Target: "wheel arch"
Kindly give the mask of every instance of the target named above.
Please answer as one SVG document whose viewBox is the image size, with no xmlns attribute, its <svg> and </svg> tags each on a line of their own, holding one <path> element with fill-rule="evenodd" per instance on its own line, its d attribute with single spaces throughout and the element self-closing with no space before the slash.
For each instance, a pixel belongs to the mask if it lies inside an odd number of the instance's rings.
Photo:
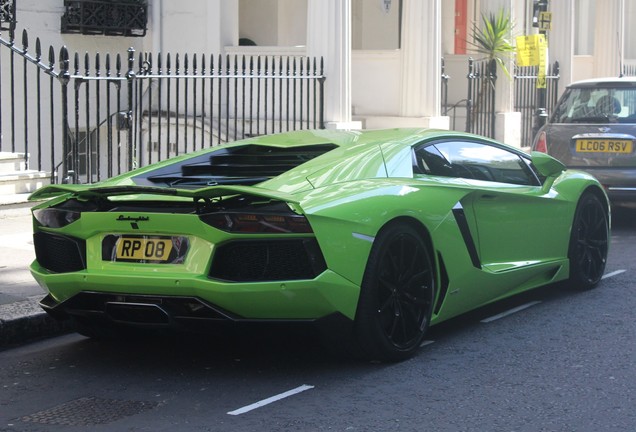
<svg viewBox="0 0 636 432">
<path fill-rule="evenodd" d="M 429 231 L 425 225 L 419 220 L 413 217 L 409 216 L 400 216 L 387 221 L 378 231 L 378 235 L 384 230 L 391 226 L 402 223 L 409 225 L 417 231 L 422 237 L 425 241 L 431 253 L 435 253 L 433 242 Z"/>
<path fill-rule="evenodd" d="M 423 222 L 412 216 L 400 215 L 385 222 L 377 231 L 373 247 L 366 266 L 355 318 L 353 347 L 361 353 L 364 358 L 386 361 L 398 361 L 407 358 L 416 352 L 433 316 L 439 290 L 439 269 L 437 252 L 435 251 L 431 234 Z M 411 238 L 416 237 L 421 246 L 425 248 L 427 257 L 422 257 L 421 263 L 427 262 L 426 266 L 432 266 L 432 271 L 428 271 L 429 284 L 416 287 L 425 291 L 427 286 L 431 289 L 427 310 L 421 309 L 422 315 L 417 318 L 425 321 L 418 324 L 417 329 L 413 334 L 409 331 L 407 342 L 393 339 L 395 325 L 388 326 L 380 321 L 381 309 L 385 309 L 389 301 L 406 302 L 416 302 L 422 292 L 418 291 L 414 297 L 403 297 L 399 301 L 394 291 L 413 289 L 413 279 L 408 278 L 395 286 L 393 294 L 384 294 L 387 298 L 378 300 L 380 282 L 378 270 L 382 265 L 388 252 L 387 245 L 403 232 L 407 232 Z M 409 265 L 407 273 L 412 277 L 416 274 L 421 275 L 426 273 L 410 273 L 417 266 Z M 402 251 L 397 254 L 410 258 L 417 256 Z M 397 313 L 393 319 L 402 320 L 407 314 Z M 418 308 L 422 308 L 424 303 L 412 303 Z M 386 309 L 381 313 L 386 317 Z M 403 274 L 400 270 L 398 280 Z M 407 344 L 403 346 L 398 346 L 403 342 Z M 413 240 L 406 240 L 413 245 Z M 420 302 L 427 297 L 421 297 Z"/>
<path fill-rule="evenodd" d="M 590 193 L 595 195 L 603 205 L 605 210 L 608 215 L 610 214 L 610 205 L 607 197 L 605 193 L 602 188 L 596 185 L 589 185 L 581 194 L 582 197 L 585 193 Z"/>
<path fill-rule="evenodd" d="M 435 270 L 434 274 L 435 282 L 435 299 L 433 313 L 434 317 L 438 313 L 446 295 L 449 281 L 442 256 L 436 248 L 429 230 L 424 223 L 414 217 L 408 216 L 400 216 L 386 222 L 378 232 L 378 236 L 381 231 L 391 226 L 402 223 L 409 225 L 419 233 L 429 249 Z"/>
<path fill-rule="evenodd" d="M 571 231 L 568 252 L 568 258 L 570 263 L 569 278 L 565 281 L 565 285 L 576 290 L 587 290 L 595 287 L 600 281 L 606 266 L 610 235 L 610 206 L 606 196 L 600 188 L 592 185 L 584 189 L 577 203 Z M 590 223 L 587 208 L 596 203 L 602 206 L 606 223 L 605 227 L 600 228 L 598 224 Z M 585 223 L 580 222 L 583 218 L 587 219 Z"/>
</svg>

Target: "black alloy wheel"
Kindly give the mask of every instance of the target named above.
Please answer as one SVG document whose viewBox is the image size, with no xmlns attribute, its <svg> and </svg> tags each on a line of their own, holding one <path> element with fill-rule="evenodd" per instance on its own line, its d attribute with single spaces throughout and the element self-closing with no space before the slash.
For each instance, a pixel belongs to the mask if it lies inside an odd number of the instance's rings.
<svg viewBox="0 0 636 432">
<path fill-rule="evenodd" d="M 420 345 L 430 322 L 435 292 L 435 274 L 433 260 L 429 246 L 420 233 L 409 225 L 400 223 L 388 226 L 379 233 L 372 248 L 362 284 L 355 325 L 355 336 L 358 347 L 365 358 L 384 361 L 398 361 L 408 358 L 416 352 Z"/>
<path fill-rule="evenodd" d="M 604 273 L 607 259 L 609 238 L 609 229 L 608 212 L 597 196 L 591 193 L 586 193 L 581 198 L 577 206 L 572 229 L 568 255 L 570 262 L 570 277 L 568 283 L 570 287 L 580 290 L 586 290 L 595 287 L 601 279 Z"/>
</svg>

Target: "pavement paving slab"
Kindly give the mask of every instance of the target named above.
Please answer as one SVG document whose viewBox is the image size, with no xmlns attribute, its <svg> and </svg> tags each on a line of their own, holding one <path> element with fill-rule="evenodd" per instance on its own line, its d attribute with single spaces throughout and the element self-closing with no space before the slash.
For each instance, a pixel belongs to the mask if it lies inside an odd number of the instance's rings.
<svg viewBox="0 0 636 432">
<path fill-rule="evenodd" d="M 30 274 L 29 267 L 35 257 L 32 236 L 32 223 L 30 209 L 32 204 L 24 202 L 12 202 L 8 205 L 0 205 L 0 349 L 32 340 L 65 332 L 70 330 L 69 323 L 56 321 L 45 313 L 39 305 L 39 301 L 44 297 L 45 293 Z"/>
</svg>

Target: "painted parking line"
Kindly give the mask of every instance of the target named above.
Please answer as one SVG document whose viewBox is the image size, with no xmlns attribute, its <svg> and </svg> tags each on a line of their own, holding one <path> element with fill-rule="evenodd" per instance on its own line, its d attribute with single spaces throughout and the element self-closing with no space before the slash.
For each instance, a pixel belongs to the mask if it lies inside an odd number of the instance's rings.
<svg viewBox="0 0 636 432">
<path fill-rule="evenodd" d="M 420 345 L 420 347 L 422 347 L 430 345 L 434 343 L 436 341 L 430 340 L 424 340 Z"/>
<path fill-rule="evenodd" d="M 239 415 L 253 410 L 283 399 L 294 395 L 314 388 L 314 386 L 308 385 L 303 385 L 296 388 L 280 394 L 271 397 L 252 404 L 246 406 L 233 411 L 227 412 L 227 414 L 232 415 Z"/>
<path fill-rule="evenodd" d="M 519 306 L 509 310 L 482 320 L 479 322 L 484 323 L 488 323 L 508 316 L 526 309 L 541 303 L 541 301 L 534 301 Z"/>
<path fill-rule="evenodd" d="M 484 319 L 479 322 L 484 323 L 488 323 L 505 317 L 515 313 L 519 312 L 542 302 L 538 301 L 533 301 L 501 313 Z M 602 278 L 603 279 L 609 278 L 626 272 L 625 268 L 620 270 L 617 270 L 610 273 L 604 275 Z"/>
<path fill-rule="evenodd" d="M 625 272 L 627 271 L 624 269 L 620 269 L 622 270 L 617 270 L 607 274 L 603 275 L 602 278 L 603 279 L 609 278 Z"/>
</svg>

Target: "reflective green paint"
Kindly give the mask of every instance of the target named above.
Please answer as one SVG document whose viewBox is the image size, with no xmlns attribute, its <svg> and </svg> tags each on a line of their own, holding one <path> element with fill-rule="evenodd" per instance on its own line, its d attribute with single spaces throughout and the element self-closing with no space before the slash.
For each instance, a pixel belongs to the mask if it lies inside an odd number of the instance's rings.
<svg viewBox="0 0 636 432">
<path fill-rule="evenodd" d="M 215 246 L 231 239 L 251 237 L 222 232 L 200 222 L 195 215 L 144 213 L 150 218 L 137 229 L 115 220 L 119 215 L 135 217 L 137 212 L 84 213 L 79 221 L 57 230 L 35 227 L 40 230 L 75 236 L 87 240 L 87 271 L 63 274 L 50 274 L 35 261 L 31 267 L 34 278 L 60 302 L 83 290 L 141 294 L 198 296 L 236 314 L 247 318 L 298 319 L 319 318 L 337 311 L 354 320 L 360 287 L 373 241 L 383 227 L 396 221 L 413 224 L 429 236 L 439 270 L 442 262 L 450 279 L 447 294 L 433 324 L 500 298 L 568 277 L 567 251 L 571 225 L 579 196 L 588 188 L 601 188 L 593 177 L 581 172 L 561 170 L 558 162 L 545 155 L 535 156 L 538 168 L 548 179 L 543 186 L 519 186 L 473 180 L 413 175 L 410 146 L 442 136 L 475 138 L 458 132 L 407 129 L 377 131 L 304 131 L 248 139 L 227 145 L 257 144 L 275 146 L 298 146 L 333 143 L 339 147 L 272 179 L 254 186 L 216 186 L 193 190 L 174 190 L 174 195 L 154 195 L 150 189 L 134 189 L 130 196 L 124 187 L 134 185 L 131 177 L 213 150 L 209 149 L 172 159 L 93 185 L 51 185 L 33 194 L 34 200 L 64 194 L 34 208 L 50 206 L 74 194 L 83 200 L 102 195 L 121 200 L 145 198 L 165 200 L 190 200 L 194 197 L 218 197 L 240 194 L 248 194 L 287 202 L 294 210 L 307 216 L 326 260 L 328 270 L 313 280 L 258 283 L 233 283 L 211 280 L 207 276 Z M 104 236 L 113 233 L 187 235 L 192 245 L 184 264 L 141 265 L 101 261 L 101 242 Z M 453 212 L 458 206 L 462 207 L 481 262 L 481 269 L 473 266 Z M 281 236 L 260 234 L 260 238 Z"/>
</svg>

